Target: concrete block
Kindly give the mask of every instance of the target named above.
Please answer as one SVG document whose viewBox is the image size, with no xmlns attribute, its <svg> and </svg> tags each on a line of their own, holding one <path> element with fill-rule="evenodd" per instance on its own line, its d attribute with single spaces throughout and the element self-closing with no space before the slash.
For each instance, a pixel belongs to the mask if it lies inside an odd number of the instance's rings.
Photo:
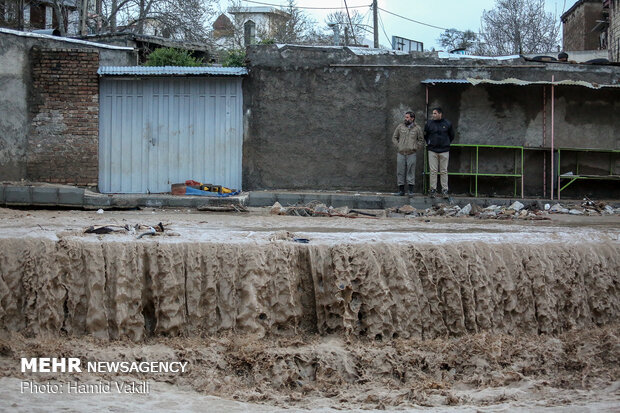
<svg viewBox="0 0 620 413">
<path fill-rule="evenodd" d="M 306 194 L 304 198 L 304 203 L 307 204 L 311 202 L 315 202 L 322 203 L 329 207 L 332 203 L 332 195 L 328 194 L 318 193 L 313 193 L 311 194 Z"/>
<path fill-rule="evenodd" d="M 31 187 L 27 186 L 6 186 L 4 190 L 5 192 L 5 201 L 6 205 L 30 205 L 32 202 L 31 191 Z"/>
<path fill-rule="evenodd" d="M 279 193 L 275 195 L 277 196 L 277 201 L 284 207 L 297 205 L 303 203 L 302 198 L 299 193 Z"/>
<path fill-rule="evenodd" d="M 384 197 L 384 208 L 396 208 L 401 207 L 404 205 L 411 205 L 417 208 L 417 206 L 413 204 L 417 203 L 415 196 L 412 200 L 407 196 L 388 195 Z"/>
<path fill-rule="evenodd" d="M 346 206 L 350 208 L 348 209 L 353 209 L 358 208 L 357 198 L 360 198 L 355 196 L 348 195 L 335 194 L 331 196 L 331 205 L 335 208 L 343 207 Z"/>
<path fill-rule="evenodd" d="M 235 197 L 238 201 L 238 204 L 244 206 L 250 206 L 249 203 L 249 194 L 247 193 L 243 193 Z"/>
<path fill-rule="evenodd" d="M 156 198 L 140 198 L 138 202 L 140 206 L 141 205 L 146 206 L 144 207 L 160 208 L 164 206 L 164 203 L 162 199 Z"/>
<path fill-rule="evenodd" d="M 32 203 L 36 205 L 49 205 L 54 206 L 58 204 L 58 187 L 32 187 Z"/>
<path fill-rule="evenodd" d="M 255 192 L 250 192 L 249 195 L 248 205 L 252 207 L 258 207 L 271 206 L 277 201 L 275 194 L 272 192 L 257 191 Z"/>
<path fill-rule="evenodd" d="M 357 200 L 357 204 L 356 208 L 361 209 L 384 209 L 383 204 L 384 206 L 384 201 L 383 197 L 378 196 L 374 195 L 375 196 L 359 196 L 355 197 Z"/>
<path fill-rule="evenodd" d="M 202 197 L 174 196 L 166 197 L 161 199 L 164 207 L 178 208 L 182 208 L 193 207 L 197 206 L 200 198 L 211 199 L 207 197 Z"/>
<path fill-rule="evenodd" d="M 95 209 L 104 208 L 112 206 L 112 197 L 107 195 L 86 195 L 85 193 L 84 200 L 84 204 L 83 204 L 86 209 Z"/>
<path fill-rule="evenodd" d="M 84 189 L 75 187 L 62 187 L 58 189 L 58 205 L 82 207 L 84 203 Z"/>
</svg>

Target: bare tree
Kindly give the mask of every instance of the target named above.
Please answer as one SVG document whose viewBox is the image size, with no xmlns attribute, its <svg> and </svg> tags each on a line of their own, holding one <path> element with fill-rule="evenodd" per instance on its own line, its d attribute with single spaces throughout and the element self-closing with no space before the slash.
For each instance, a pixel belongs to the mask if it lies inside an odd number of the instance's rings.
<svg viewBox="0 0 620 413">
<path fill-rule="evenodd" d="M 302 10 L 296 7 L 296 0 L 288 0 L 287 7 L 283 10 L 290 15 L 290 18 L 275 25 L 272 35 L 272 40 L 279 43 L 308 43 L 309 39 L 309 35 L 316 24 L 317 23 Z M 264 37 L 267 38 L 268 34 Z"/>
<path fill-rule="evenodd" d="M 212 6 L 215 0 L 101 0 L 101 13 L 91 24 L 95 32 L 112 32 L 117 31 L 119 26 L 125 31 L 143 34 L 151 34 L 174 39 L 192 41 L 200 41 L 207 37 L 206 21 L 213 15 L 214 11 Z"/>
<path fill-rule="evenodd" d="M 438 40 L 442 47 L 446 48 L 450 50 L 460 49 L 464 49 L 470 52 L 473 51 L 477 41 L 477 37 L 476 33 L 471 30 L 461 31 L 454 28 L 451 28 L 444 31 L 440 36 Z"/>
<path fill-rule="evenodd" d="M 544 6 L 544 0 L 496 0 L 494 9 L 483 12 L 481 33 L 482 47 L 482 53 L 489 55 L 507 55 L 516 54 L 539 53 L 551 51 L 559 43 L 560 26 L 559 19 L 554 18 L 552 14 L 545 11 Z"/>
<path fill-rule="evenodd" d="M 364 16 L 355 9 L 351 14 L 347 14 L 346 12 L 340 11 L 329 13 L 325 21 L 328 27 L 332 27 L 332 25 L 336 25 L 340 33 L 345 33 L 344 44 L 350 44 L 359 43 L 364 36 L 365 33 L 374 33 L 368 28 L 371 27 L 364 24 Z"/>
</svg>

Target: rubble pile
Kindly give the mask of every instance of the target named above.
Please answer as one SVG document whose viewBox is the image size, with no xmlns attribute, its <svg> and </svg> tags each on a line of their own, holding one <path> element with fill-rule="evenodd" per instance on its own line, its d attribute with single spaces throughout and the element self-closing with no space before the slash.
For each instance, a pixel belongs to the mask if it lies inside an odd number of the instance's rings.
<svg viewBox="0 0 620 413">
<path fill-rule="evenodd" d="M 307 204 L 299 206 L 299 205 L 283 207 L 279 202 L 274 203 L 270 210 L 270 213 L 276 215 L 300 216 L 307 217 L 315 217 L 319 216 L 326 217 L 335 217 L 358 218 L 362 217 L 369 218 L 376 218 L 375 214 L 360 211 L 351 209 L 345 206 L 340 208 L 328 207 L 325 204 L 313 201 Z"/>
<path fill-rule="evenodd" d="M 533 220 L 548 220 L 552 214 L 565 214 L 590 216 L 613 215 L 620 215 L 620 208 L 615 208 L 601 201 L 592 201 L 586 198 L 579 204 L 545 204 L 541 207 L 538 202 L 533 201 L 527 205 L 519 201 L 514 202 L 508 206 L 492 205 L 485 207 L 469 203 L 462 207 L 455 204 L 438 203 L 426 209 L 418 209 L 410 205 L 404 205 L 400 207 L 386 209 L 384 213 L 371 213 L 344 207 L 336 208 L 314 201 L 303 205 L 283 206 L 277 201 L 270 209 L 270 214 L 279 215 L 313 217 L 335 217 L 358 218 L 399 217 L 406 216 L 410 218 L 439 216 L 448 217 L 465 217 L 469 216 L 481 219 L 491 219 L 506 220 L 510 219 Z"/>
<path fill-rule="evenodd" d="M 579 205 L 563 205 L 559 203 L 552 205 L 546 203 L 542 209 L 534 202 L 527 206 L 517 200 L 509 206 L 503 206 L 493 205 L 483 208 L 475 204 L 468 204 L 463 207 L 456 205 L 448 205 L 440 203 L 426 209 L 419 210 L 409 205 L 388 210 L 392 214 L 403 214 L 415 217 L 428 217 L 435 216 L 456 217 L 471 216 L 482 219 L 512 219 L 535 220 L 547 220 L 551 214 L 564 214 L 594 216 L 607 215 L 620 215 L 620 208 L 615 208 L 602 202 L 596 202 L 586 199 Z"/>
</svg>

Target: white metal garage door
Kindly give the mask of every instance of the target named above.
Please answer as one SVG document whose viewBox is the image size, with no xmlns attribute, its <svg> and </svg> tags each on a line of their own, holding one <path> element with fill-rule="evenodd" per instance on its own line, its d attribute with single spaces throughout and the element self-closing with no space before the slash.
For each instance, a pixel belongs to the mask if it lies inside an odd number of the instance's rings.
<svg viewBox="0 0 620 413">
<path fill-rule="evenodd" d="M 241 190 L 243 125 L 242 120 L 242 93 L 240 77 L 168 77 L 164 78 L 102 77 L 100 84 L 99 156 L 99 191 L 105 193 L 153 193 L 170 192 L 170 184 L 192 179 L 201 182 L 221 185 Z"/>
</svg>

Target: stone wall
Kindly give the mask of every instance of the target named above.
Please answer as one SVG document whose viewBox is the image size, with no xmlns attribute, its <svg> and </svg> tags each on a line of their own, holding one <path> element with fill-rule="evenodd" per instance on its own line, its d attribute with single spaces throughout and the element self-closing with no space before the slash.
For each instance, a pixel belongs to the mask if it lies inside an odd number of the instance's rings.
<svg viewBox="0 0 620 413">
<path fill-rule="evenodd" d="M 85 185 L 96 185 L 98 177 L 98 116 L 99 112 L 98 81 L 99 54 L 93 50 L 67 49 L 42 49 L 34 48 L 31 53 L 33 86 L 31 113 L 32 119 L 27 148 L 27 178 L 32 181 Z"/>
<path fill-rule="evenodd" d="M 620 67 L 531 62 L 519 59 L 505 62 L 458 59 L 439 59 L 431 54 L 397 54 L 386 51 L 376 54 L 367 49 L 265 45 L 248 48 L 249 76 L 244 83 L 245 126 L 243 169 L 244 188 L 249 190 L 268 189 L 288 189 L 393 191 L 396 183 L 396 154 L 391 142 L 392 132 L 408 109 L 416 112 L 418 124 L 424 125 L 427 112 L 434 106 L 441 106 L 447 119 L 452 121 L 457 131 L 456 143 L 514 145 L 538 148 L 551 146 L 551 86 L 477 85 L 451 83 L 428 85 L 428 104 L 424 79 L 456 79 L 477 78 L 497 80 L 512 78 L 536 81 L 582 80 L 604 84 L 615 83 L 620 75 Z M 620 149 L 620 140 L 616 132 L 620 127 L 620 118 L 611 115 L 620 112 L 619 89 L 592 89 L 580 86 L 556 86 L 555 90 L 554 147 L 611 148 Z M 550 177 L 550 159 L 544 163 L 541 150 L 527 153 L 525 196 L 543 196 L 544 176 Z M 484 159 L 485 167 L 498 171 L 513 167 L 514 158 L 507 154 Z M 512 182 L 497 180 L 498 193 L 512 194 Z M 455 153 L 449 168 L 466 168 L 470 158 L 458 160 Z M 419 153 L 416 176 L 422 176 L 423 158 Z M 416 190 L 422 191 L 419 178 Z"/>
</svg>

